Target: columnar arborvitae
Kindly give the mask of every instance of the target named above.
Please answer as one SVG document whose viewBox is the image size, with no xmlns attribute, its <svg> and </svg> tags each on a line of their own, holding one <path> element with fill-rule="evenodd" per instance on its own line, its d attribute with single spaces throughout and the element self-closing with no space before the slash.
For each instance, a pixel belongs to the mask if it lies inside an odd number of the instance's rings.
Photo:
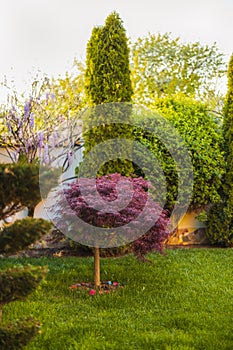
<svg viewBox="0 0 233 350">
<path fill-rule="evenodd" d="M 130 102 L 133 92 L 130 78 L 129 59 L 129 49 L 127 43 L 127 39 L 125 30 L 123 26 L 122 21 L 117 13 L 114 12 L 107 17 L 104 27 L 96 27 L 93 29 L 92 34 L 87 46 L 86 77 L 86 91 L 91 104 L 95 105 L 112 102 Z"/>
<path fill-rule="evenodd" d="M 107 140 L 124 138 L 129 139 L 131 136 L 130 128 L 123 123 L 130 120 L 130 109 L 119 107 L 114 103 L 130 103 L 133 91 L 130 78 L 129 59 L 129 52 L 126 34 L 122 21 L 117 13 L 114 12 L 107 17 L 104 27 L 94 27 L 90 39 L 87 46 L 87 54 L 85 80 L 85 84 L 86 92 L 90 106 L 94 107 L 84 124 L 85 155 L 97 145 L 101 144 Z M 121 157 L 107 162 L 102 166 L 97 175 L 103 175 L 109 173 L 121 173 L 124 175 L 130 175 L 133 171 L 132 162 L 122 158 L 127 158 L 127 153 L 124 149 Z M 114 141 L 112 146 L 108 144 L 104 151 L 110 151 L 105 154 L 106 160 L 113 149 L 117 149 Z M 94 106 L 108 104 L 113 103 L 109 108 L 95 108 Z M 114 123 L 112 118 L 113 114 L 119 116 L 118 120 Z M 102 126 L 94 126 L 101 121 Z M 95 156 L 99 157 L 99 154 Z"/>
<path fill-rule="evenodd" d="M 228 219 L 228 225 L 227 230 L 228 241 L 233 244 L 233 54 L 229 62 L 228 71 L 228 89 L 224 109 L 223 138 L 224 136 L 224 147 L 226 167 L 226 172 L 224 184 L 223 189 L 223 196 L 225 207 L 226 215 Z"/>
<path fill-rule="evenodd" d="M 224 147 L 226 166 L 226 173 L 224 187 L 224 192 L 225 198 L 227 202 L 228 207 L 231 208 L 231 216 L 233 216 L 232 209 L 233 211 L 233 55 L 232 55 L 229 63 L 228 70 L 228 89 L 224 109 L 223 133 L 224 143 Z"/>
<path fill-rule="evenodd" d="M 226 245 L 233 245 L 233 55 L 232 55 L 229 63 L 228 70 L 228 89 L 227 93 L 224 107 L 223 112 L 223 137 L 224 141 L 223 143 L 223 147 L 225 158 L 225 175 L 223 179 L 222 191 L 221 196 L 222 196 L 222 200 L 221 204 L 213 206 L 210 212 L 208 220 L 208 226 L 207 233 L 211 241 L 215 243 L 220 243 Z"/>
</svg>

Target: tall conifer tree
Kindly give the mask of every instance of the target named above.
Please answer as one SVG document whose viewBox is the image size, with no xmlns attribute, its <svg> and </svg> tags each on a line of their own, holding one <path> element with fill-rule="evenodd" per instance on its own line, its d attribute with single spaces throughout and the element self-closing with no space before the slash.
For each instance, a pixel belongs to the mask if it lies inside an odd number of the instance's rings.
<svg viewBox="0 0 233 350">
<path fill-rule="evenodd" d="M 107 17 L 104 27 L 94 27 L 92 34 L 87 46 L 86 77 L 86 90 L 89 100 L 92 105 L 96 105 L 104 103 L 115 102 L 130 102 L 133 92 L 130 78 L 129 59 L 129 49 L 127 43 L 127 39 L 125 30 L 123 26 L 122 21 L 117 13 L 115 11 Z"/>
<path fill-rule="evenodd" d="M 215 243 L 219 243 L 230 246 L 233 245 L 233 56 L 232 54 L 228 67 L 228 89 L 227 93 L 224 107 L 223 112 L 224 119 L 223 120 L 223 148 L 225 156 L 225 160 L 226 170 L 225 175 L 223 179 L 223 183 L 221 197 L 222 195 L 222 203 L 218 205 L 214 205 L 210 212 L 208 220 L 208 226 L 207 233 L 210 239 Z"/>
<path fill-rule="evenodd" d="M 87 55 L 85 79 L 85 87 L 89 102 L 93 109 L 84 122 L 85 155 L 96 146 L 108 140 L 118 139 L 123 138 L 127 139 L 131 138 L 131 126 L 123 124 L 130 121 L 130 104 L 133 91 L 130 78 L 129 59 L 129 51 L 126 34 L 122 21 L 117 13 L 114 12 L 107 17 L 104 27 L 94 27 L 92 34 L 87 46 Z M 130 158 L 130 149 L 126 150 L 122 148 L 117 151 L 122 157 L 106 162 L 99 170 L 97 175 L 104 175 L 110 173 L 119 173 L 128 176 L 133 172 L 132 162 L 127 159 L 127 154 Z M 116 144 L 113 140 L 112 144 L 108 142 L 108 146 L 104 151 L 106 158 L 116 151 Z M 106 108 L 94 108 L 94 106 L 111 104 Z M 113 114 L 118 116 L 118 120 L 115 119 L 116 123 L 112 119 Z M 129 108 L 125 108 L 125 102 L 129 104 Z M 115 103 L 124 103 L 119 106 Z M 100 121 L 101 125 L 96 126 Z"/>
<path fill-rule="evenodd" d="M 226 167 L 226 172 L 223 190 L 223 196 L 227 219 L 228 217 L 228 228 L 227 226 L 228 231 L 227 233 L 229 241 L 233 244 L 233 54 L 229 62 L 228 71 L 228 89 L 224 109 L 223 133 L 224 143 L 224 147 Z"/>
</svg>

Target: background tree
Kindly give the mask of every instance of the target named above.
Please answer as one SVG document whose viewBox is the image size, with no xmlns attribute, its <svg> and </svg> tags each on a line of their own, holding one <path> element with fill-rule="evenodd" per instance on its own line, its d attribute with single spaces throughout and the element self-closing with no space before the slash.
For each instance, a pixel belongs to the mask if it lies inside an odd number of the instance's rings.
<svg viewBox="0 0 233 350">
<path fill-rule="evenodd" d="M 222 180 L 221 195 L 221 202 L 213 206 L 210 211 L 207 218 L 207 234 L 211 242 L 223 245 L 232 246 L 233 244 L 233 160 L 232 162 L 233 156 L 233 55 L 232 55 L 229 62 L 228 71 L 228 89 L 223 110 L 224 119 L 223 120 L 223 146 L 225 161 L 225 173 Z"/>
<path fill-rule="evenodd" d="M 0 145 L 6 148 L 9 157 L 9 161 L 16 162 L 24 157 L 24 161 L 30 163 L 34 161 L 44 153 L 46 159 L 46 152 L 41 151 L 46 149 L 48 142 L 56 144 L 57 135 L 55 130 L 60 127 L 62 123 L 72 121 L 75 117 L 76 121 L 81 109 L 85 108 L 84 83 L 84 67 L 82 63 L 75 60 L 73 67 L 73 71 L 65 74 L 65 77 L 60 77 L 56 79 L 50 79 L 45 77 L 41 80 L 36 78 L 32 84 L 30 94 L 28 98 L 23 97 L 19 98 L 16 92 L 11 96 L 6 104 L 1 106 L 0 113 Z"/>
<path fill-rule="evenodd" d="M 66 72 L 64 76 L 60 76 L 57 78 L 50 79 L 47 88 L 44 92 L 46 99 L 46 104 L 45 108 L 49 115 L 53 116 L 54 122 L 57 123 L 56 119 L 60 119 L 62 115 L 65 120 L 77 118 L 81 110 L 85 108 L 87 104 L 87 100 L 85 95 L 84 80 L 85 71 L 85 67 L 84 63 L 75 59 L 72 67 L 70 71 Z"/>
<path fill-rule="evenodd" d="M 26 162 L 31 163 L 39 157 L 41 151 L 55 127 L 56 123 L 61 123 L 64 119 L 62 116 L 56 119 L 52 117 L 46 109 L 49 97 L 43 97 L 43 90 L 48 88 L 48 81 L 46 78 L 39 87 L 36 80 L 32 85 L 32 91 L 30 97 L 22 102 L 18 98 L 16 94 L 12 97 L 10 103 L 3 106 L 1 112 L 0 111 L 3 130 L 0 135 L 0 142 L 1 146 L 5 147 L 9 157 L 9 161 L 16 162 L 23 159 Z"/>
<path fill-rule="evenodd" d="M 223 111 L 224 118 L 223 121 L 223 136 L 224 144 L 223 144 L 225 155 L 226 168 L 226 172 L 224 186 L 224 193 L 226 197 L 226 202 L 228 209 L 229 218 L 231 223 L 231 227 L 229 227 L 229 231 L 231 231 L 233 236 L 232 228 L 233 229 L 232 225 L 233 213 L 233 154 L 233 54 L 229 62 L 228 71 L 228 89 L 225 103 Z"/>
<path fill-rule="evenodd" d="M 199 42 L 191 43 L 182 43 L 179 38 L 174 38 L 168 33 L 163 34 L 150 34 L 143 38 L 138 38 L 136 42 L 131 45 L 131 60 L 132 80 L 134 92 L 134 102 L 149 106 L 153 102 L 155 98 L 182 92 L 187 96 L 195 97 L 211 101 L 211 104 L 218 104 L 219 97 L 217 93 L 217 82 L 225 73 L 226 69 L 223 55 L 219 51 L 216 44 L 209 46 L 202 46 Z"/>
</svg>

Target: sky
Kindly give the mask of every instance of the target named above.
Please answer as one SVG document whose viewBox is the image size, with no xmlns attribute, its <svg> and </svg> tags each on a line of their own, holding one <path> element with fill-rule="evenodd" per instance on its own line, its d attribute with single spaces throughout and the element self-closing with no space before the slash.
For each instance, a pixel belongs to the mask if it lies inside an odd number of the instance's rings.
<svg viewBox="0 0 233 350">
<path fill-rule="evenodd" d="M 70 70 L 74 59 L 85 59 L 86 44 L 91 34 L 92 28 L 97 25 L 103 25 L 106 18 L 112 11 L 117 11 L 122 19 L 128 36 L 134 41 L 139 37 L 145 36 L 149 33 L 161 33 L 170 32 L 175 37 L 180 37 L 182 41 L 191 42 L 198 41 L 203 44 L 212 45 L 215 41 L 218 47 L 226 56 L 227 62 L 233 52 L 233 24 L 232 20 L 233 12 L 233 0 L 127 0 L 39 0 L 0 0 L 0 48 L 1 52 L 0 63 L 0 83 L 6 76 L 10 90 L 0 87 L 0 101 L 4 101 L 7 92 L 10 92 L 14 85 L 19 92 L 27 90 L 34 76 L 38 73 L 56 77 Z"/>
</svg>

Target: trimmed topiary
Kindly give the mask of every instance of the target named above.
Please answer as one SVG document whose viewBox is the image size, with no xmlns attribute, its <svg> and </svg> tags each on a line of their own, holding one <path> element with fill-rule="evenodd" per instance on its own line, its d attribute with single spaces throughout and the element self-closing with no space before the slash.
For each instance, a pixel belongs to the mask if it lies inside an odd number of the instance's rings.
<svg viewBox="0 0 233 350">
<path fill-rule="evenodd" d="M 42 167 L 43 172 L 39 181 L 39 166 L 38 162 L 28 163 L 21 162 L 13 164 L 0 164 L 0 220 L 13 215 L 26 207 L 29 209 L 29 216 L 33 216 L 34 208 L 41 200 L 40 186 L 40 181 L 43 182 L 43 187 L 44 195 L 46 195 L 56 183 L 57 175 L 55 169 L 52 177 L 50 170 L 46 171 L 46 166 Z"/>
<path fill-rule="evenodd" d="M 40 267 L 27 266 L 19 268 L 11 268 L 0 272 L 0 305 L 3 305 L 13 301 L 21 300 L 25 300 L 25 299 L 32 291 L 36 289 L 37 286 L 41 281 L 45 275 L 47 269 Z"/>
<path fill-rule="evenodd" d="M 42 219 L 35 219 L 28 217 L 20 220 L 16 220 L 13 224 L 9 226 L 4 228 L 0 233 L 0 254 L 13 254 L 18 251 L 26 249 L 30 245 L 41 238 L 43 235 L 47 234 L 51 227 L 51 223 L 46 220 Z"/>
<path fill-rule="evenodd" d="M 40 330 L 40 324 L 34 320 L 32 319 L 24 319 L 26 320 L 17 321 L 13 323 L 10 323 L 1 327 L 0 330 L 0 349 L 3 350 L 18 350 L 22 349 L 37 335 Z"/>
<path fill-rule="evenodd" d="M 23 301 L 31 292 L 35 290 L 46 274 L 46 268 L 40 267 L 27 266 L 19 268 L 11 268 L 0 272 L 0 323 L 2 320 L 2 306 L 13 301 Z M 6 350 L 14 350 L 23 348 L 39 331 L 39 323 L 32 319 L 27 320 L 21 320 L 5 325 L 5 324 L 0 327 L 0 348 Z"/>
<path fill-rule="evenodd" d="M 27 206 L 32 209 L 40 200 L 39 181 L 39 169 L 38 164 L 25 164 L 20 163 L 16 164 L 0 164 L 0 219 L 5 219 L 9 216 L 14 214 Z M 28 266 L 28 267 L 8 269 L 0 272 L 0 323 L 2 319 L 2 306 L 12 301 L 23 300 L 35 289 L 44 277 L 46 271 L 45 268 Z M 17 220 L 12 226 L 0 228 L 0 254 L 12 254 L 27 247 L 49 231 L 51 224 L 43 219 L 26 218 L 21 220 Z M 38 322 L 31 320 L 18 321 L 13 324 L 5 324 L 0 326 L 0 348 L 3 350 L 15 350 L 21 349 L 39 332 Z"/>
</svg>

